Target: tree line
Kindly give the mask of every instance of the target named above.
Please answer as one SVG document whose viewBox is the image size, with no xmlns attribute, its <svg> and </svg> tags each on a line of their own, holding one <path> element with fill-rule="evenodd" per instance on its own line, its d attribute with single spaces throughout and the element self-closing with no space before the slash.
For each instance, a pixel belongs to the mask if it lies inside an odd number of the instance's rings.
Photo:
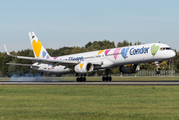
<svg viewBox="0 0 179 120">
<path fill-rule="evenodd" d="M 78 53 L 87 52 L 91 51 L 107 49 L 112 48 L 128 46 L 144 44 L 138 41 L 133 44 L 131 43 L 133 42 L 127 42 L 129 41 L 125 40 L 122 42 L 118 42 L 117 46 L 113 41 L 111 42 L 108 40 L 102 40 L 104 41 L 100 41 L 88 42 L 85 46 L 81 47 L 73 46 L 75 47 L 64 47 L 57 49 L 53 49 L 51 48 L 46 51 L 53 57 L 66 55 Z M 18 66 L 8 65 L 5 63 L 14 63 L 29 64 L 33 64 L 31 60 L 19 59 L 12 57 L 8 56 L 5 52 L 0 52 L 0 77 L 10 77 L 14 75 L 21 76 L 26 75 L 24 74 L 38 75 L 38 74 L 42 75 L 46 75 L 46 73 L 43 73 L 36 71 L 33 70 L 28 67 L 22 66 Z M 175 72 L 179 72 L 179 51 L 176 51 L 175 49 L 176 55 L 173 59 L 164 61 L 163 60 L 160 64 L 160 69 L 163 70 L 167 70 L 171 69 L 177 71 Z M 30 57 L 34 57 L 34 55 L 33 50 L 29 49 L 25 49 L 17 52 L 14 51 L 10 52 L 12 55 L 25 56 Z M 156 66 L 154 62 L 150 63 L 142 63 L 140 64 L 141 70 L 155 70 L 156 68 Z M 111 70 L 112 74 L 120 74 L 118 66 L 117 68 L 114 68 Z M 104 72 L 98 71 L 88 74 L 90 75 L 97 74 L 101 74 Z M 58 73 L 57 76 L 59 76 Z"/>
</svg>

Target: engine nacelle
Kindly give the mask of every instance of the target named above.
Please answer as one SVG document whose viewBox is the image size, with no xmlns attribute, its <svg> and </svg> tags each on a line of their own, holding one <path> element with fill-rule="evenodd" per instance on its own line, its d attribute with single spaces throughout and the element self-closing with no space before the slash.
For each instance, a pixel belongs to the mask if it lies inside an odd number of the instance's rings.
<svg viewBox="0 0 179 120">
<path fill-rule="evenodd" d="M 136 73 L 140 70 L 140 68 L 139 64 L 129 64 L 127 65 L 122 66 L 118 69 L 123 73 L 129 73 L 127 74 Z"/>
<path fill-rule="evenodd" d="M 92 72 L 94 68 L 93 64 L 88 62 L 81 62 L 83 63 L 78 64 L 74 67 L 74 71 L 77 73 L 85 74 L 86 73 Z"/>
</svg>

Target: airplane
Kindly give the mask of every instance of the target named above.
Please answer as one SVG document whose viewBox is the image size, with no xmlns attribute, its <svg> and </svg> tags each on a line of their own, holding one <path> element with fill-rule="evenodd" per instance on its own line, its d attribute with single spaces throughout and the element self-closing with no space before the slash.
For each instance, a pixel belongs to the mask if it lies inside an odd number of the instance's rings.
<svg viewBox="0 0 179 120">
<path fill-rule="evenodd" d="M 93 71 L 101 70 L 105 70 L 105 74 L 102 78 L 103 81 L 110 81 L 113 79 L 110 75 L 110 69 L 112 68 L 119 67 L 119 71 L 123 73 L 135 73 L 139 71 L 140 69 L 140 63 L 152 62 L 159 61 L 167 60 L 172 58 L 175 57 L 176 53 L 167 44 L 159 43 L 155 43 L 139 45 L 116 48 L 87 52 L 75 54 L 67 55 L 56 57 L 51 57 L 41 43 L 37 37 L 34 32 L 29 32 L 29 36 L 32 47 L 34 54 L 35 57 L 16 56 L 9 53 L 5 45 L 4 43 L 4 45 L 7 55 L 21 59 L 26 59 L 31 60 L 35 63 L 31 64 L 7 63 L 7 64 L 11 65 L 29 66 L 31 69 L 43 72 L 59 74 L 70 73 L 76 72 L 74 73 L 80 74 L 80 77 L 75 78 L 79 82 L 86 81 L 86 79 L 85 75 Z"/>
</svg>

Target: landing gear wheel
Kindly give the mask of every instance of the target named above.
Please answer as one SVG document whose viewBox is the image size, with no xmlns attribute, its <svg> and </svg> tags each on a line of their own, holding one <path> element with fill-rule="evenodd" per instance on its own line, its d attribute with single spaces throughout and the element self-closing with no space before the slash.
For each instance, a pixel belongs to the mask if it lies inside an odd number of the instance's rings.
<svg viewBox="0 0 179 120">
<path fill-rule="evenodd" d="M 104 81 L 107 79 L 103 76 L 102 79 Z"/>
<path fill-rule="evenodd" d="M 80 82 L 83 82 L 83 78 L 81 76 L 80 78 Z"/>
<path fill-rule="evenodd" d="M 76 78 L 77 82 L 81 81 L 80 80 L 80 78 Z"/>
<path fill-rule="evenodd" d="M 84 82 L 86 81 L 86 78 L 85 77 L 81 77 L 81 81 Z"/>
<path fill-rule="evenodd" d="M 111 81 L 113 79 L 110 77 L 104 77 L 103 75 L 102 80 L 105 81 Z"/>
<path fill-rule="evenodd" d="M 108 79 L 110 78 L 106 77 L 106 81 L 110 80 Z"/>
<path fill-rule="evenodd" d="M 83 81 L 85 82 L 86 81 L 86 77 L 83 77 Z"/>
<path fill-rule="evenodd" d="M 110 77 L 107 79 L 110 81 L 113 79 Z"/>
<path fill-rule="evenodd" d="M 156 74 L 160 74 L 160 70 L 156 70 L 155 73 Z"/>
</svg>

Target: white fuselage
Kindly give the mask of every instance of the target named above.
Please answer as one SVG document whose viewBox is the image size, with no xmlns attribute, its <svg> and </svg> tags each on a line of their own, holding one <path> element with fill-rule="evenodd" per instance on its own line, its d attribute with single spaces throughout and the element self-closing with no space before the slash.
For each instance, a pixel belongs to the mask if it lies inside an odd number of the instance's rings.
<svg viewBox="0 0 179 120">
<path fill-rule="evenodd" d="M 174 57 L 175 55 L 175 53 L 168 45 L 160 43 L 153 43 L 151 44 L 147 44 L 131 46 L 117 48 L 102 50 L 95 51 L 68 55 L 50 58 L 50 59 L 64 61 L 78 61 L 79 63 L 88 62 L 94 65 L 94 70 L 110 68 L 112 68 L 128 64 L 136 64 L 148 62 L 159 61 L 170 59 Z M 60 65 L 56 66 L 48 64 L 42 64 L 34 63 L 32 67 L 32 69 L 34 69 L 40 71 L 52 73 L 68 73 L 73 71 L 73 66 L 64 66 Z"/>
</svg>

